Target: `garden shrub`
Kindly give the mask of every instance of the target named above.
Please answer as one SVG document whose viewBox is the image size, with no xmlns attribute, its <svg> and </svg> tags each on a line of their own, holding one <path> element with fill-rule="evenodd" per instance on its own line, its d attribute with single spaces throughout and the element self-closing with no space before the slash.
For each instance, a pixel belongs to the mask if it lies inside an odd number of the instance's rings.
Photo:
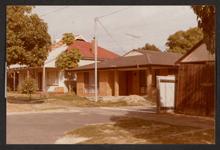
<svg viewBox="0 0 220 150">
<path fill-rule="evenodd" d="M 35 80 L 31 78 L 27 78 L 22 82 L 21 87 L 21 92 L 28 95 L 29 96 L 29 100 L 31 100 L 32 93 L 33 95 L 35 93 L 37 89 L 37 85 Z"/>
</svg>

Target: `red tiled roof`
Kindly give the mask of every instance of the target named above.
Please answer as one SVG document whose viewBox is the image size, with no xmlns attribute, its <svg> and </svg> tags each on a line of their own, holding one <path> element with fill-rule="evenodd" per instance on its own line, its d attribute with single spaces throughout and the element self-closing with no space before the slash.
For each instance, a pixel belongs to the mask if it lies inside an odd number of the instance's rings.
<svg viewBox="0 0 220 150">
<path fill-rule="evenodd" d="M 73 48 L 74 48 L 78 49 L 82 57 L 82 58 L 87 59 L 94 59 L 94 53 L 92 49 L 92 43 L 84 41 L 74 41 L 73 44 L 71 44 L 68 48 L 68 49 Z M 117 56 L 117 54 L 105 49 L 101 47 L 98 47 L 98 52 L 97 50 L 98 55 L 98 59 L 113 59 L 119 56 L 118 54 Z"/>
</svg>

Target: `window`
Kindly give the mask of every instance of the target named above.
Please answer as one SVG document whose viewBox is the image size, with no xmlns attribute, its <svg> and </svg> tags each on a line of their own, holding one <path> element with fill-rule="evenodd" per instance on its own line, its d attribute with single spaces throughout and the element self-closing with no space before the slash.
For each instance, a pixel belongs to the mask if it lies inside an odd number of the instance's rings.
<svg viewBox="0 0 220 150">
<path fill-rule="evenodd" d="M 51 86 L 58 85 L 58 78 L 59 80 L 58 75 L 59 72 L 55 70 L 51 70 L 47 72 L 47 85 Z"/>
</svg>

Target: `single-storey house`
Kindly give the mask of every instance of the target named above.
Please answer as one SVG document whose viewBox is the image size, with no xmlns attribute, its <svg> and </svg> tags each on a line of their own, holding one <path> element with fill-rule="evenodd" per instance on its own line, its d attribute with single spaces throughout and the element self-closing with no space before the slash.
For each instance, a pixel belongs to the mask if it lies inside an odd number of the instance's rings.
<svg viewBox="0 0 220 150">
<path fill-rule="evenodd" d="M 177 78 L 176 94 L 175 103 L 175 112 L 180 113 L 192 115 L 209 116 L 214 116 L 215 96 L 215 55 L 210 53 L 207 49 L 206 44 L 205 45 L 202 40 L 176 62 L 177 65 L 179 66 Z"/>
<path fill-rule="evenodd" d="M 63 52 L 69 49 L 74 48 L 78 49 L 81 55 L 81 59 L 78 64 L 78 66 L 88 65 L 89 64 L 94 63 L 94 57 L 93 46 L 92 42 L 88 42 L 81 38 L 79 38 L 74 41 L 72 45 L 68 46 L 61 41 L 57 42 L 58 43 L 53 44 L 46 61 L 44 65 L 45 69 L 45 86 L 46 92 L 50 92 L 63 93 L 68 92 L 68 87 L 65 82 L 66 82 L 64 71 L 56 67 L 55 64 L 56 58 Z M 18 87 L 24 80 L 28 75 L 33 78 L 36 79 L 38 90 L 41 91 L 43 90 L 43 67 L 32 67 L 28 68 L 24 65 L 14 64 L 16 65 L 11 65 L 7 70 L 8 74 L 7 79 L 7 86 L 12 90 L 17 91 Z M 102 61 L 115 58 L 119 56 L 118 55 L 108 50 L 101 47 L 98 47 L 98 55 L 99 53 L 98 61 Z M 76 79 L 76 75 L 72 82 L 73 86 Z"/>
<path fill-rule="evenodd" d="M 165 52 L 146 50 L 132 50 L 123 56 L 97 63 L 98 73 L 98 96 L 113 96 L 130 95 L 134 94 L 139 95 L 150 95 L 156 87 L 156 75 L 175 75 L 177 72 L 177 67 L 175 67 L 175 62 L 183 55 L 175 53 Z M 77 74 L 77 96 L 94 96 L 95 89 L 94 78 L 94 64 L 90 64 L 73 69 L 65 70 L 68 72 L 73 72 Z"/>
</svg>

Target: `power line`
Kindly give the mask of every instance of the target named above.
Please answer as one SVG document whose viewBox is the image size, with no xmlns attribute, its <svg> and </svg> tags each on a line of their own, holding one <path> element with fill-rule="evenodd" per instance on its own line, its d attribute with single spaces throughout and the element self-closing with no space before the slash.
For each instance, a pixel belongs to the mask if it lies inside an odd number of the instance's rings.
<svg viewBox="0 0 220 150">
<path fill-rule="evenodd" d="M 59 8 L 44 14 L 40 15 L 40 17 L 41 17 L 51 14 L 49 13 L 53 13 L 64 9 L 70 6 L 64 6 L 66 7 Z"/>
<path fill-rule="evenodd" d="M 106 28 L 101 22 L 102 21 L 98 20 L 97 21 L 101 26 L 107 34 L 112 40 L 112 41 L 116 43 L 119 48 L 120 46 L 120 49 L 124 52 L 126 51 L 122 49 L 124 48 L 117 42 Z"/>
<path fill-rule="evenodd" d="M 100 25 L 102 26 L 105 31 L 114 42 L 124 51 L 121 45 L 114 39 L 110 33 L 98 19 L 102 19 L 101 18 L 109 16 L 115 14 L 124 10 L 128 9 L 130 7 L 125 7 L 127 8 L 124 8 L 117 10 L 105 15 L 97 17 L 97 21 L 98 20 Z M 66 7 L 59 8 L 44 14 L 40 15 L 40 17 L 46 16 L 52 13 L 54 13 L 58 11 L 62 10 L 70 6 L 64 6 Z M 54 36 L 57 37 L 57 35 Z"/>
<path fill-rule="evenodd" d="M 114 42 L 115 42 L 118 47 L 120 47 L 120 49 L 124 52 L 126 51 L 122 49 L 124 48 L 117 42 L 106 28 L 101 22 L 100 19 L 114 14 L 118 13 L 127 9 L 131 7 L 127 7 L 125 8 L 124 8 L 117 10 L 105 15 L 100 16 L 95 18 L 95 22 L 96 20 L 101 26 L 107 34 L 112 40 Z"/>
<path fill-rule="evenodd" d="M 125 7 L 127 8 L 123 8 L 110 13 L 102 16 L 96 17 L 99 19 L 103 18 L 104 17 L 109 16 L 122 11 L 129 8 L 130 7 Z"/>
</svg>

